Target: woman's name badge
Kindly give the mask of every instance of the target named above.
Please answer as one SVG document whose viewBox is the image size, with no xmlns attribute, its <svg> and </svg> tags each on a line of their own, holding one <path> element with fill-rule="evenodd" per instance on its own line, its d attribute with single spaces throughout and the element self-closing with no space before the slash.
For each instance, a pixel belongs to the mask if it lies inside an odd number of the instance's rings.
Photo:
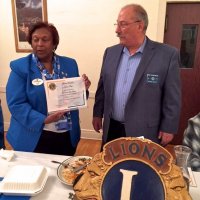
<svg viewBox="0 0 200 200">
<path fill-rule="evenodd" d="M 43 84 L 43 80 L 38 78 L 37 78 L 33 80 L 32 83 L 33 85 L 38 86 Z"/>
</svg>

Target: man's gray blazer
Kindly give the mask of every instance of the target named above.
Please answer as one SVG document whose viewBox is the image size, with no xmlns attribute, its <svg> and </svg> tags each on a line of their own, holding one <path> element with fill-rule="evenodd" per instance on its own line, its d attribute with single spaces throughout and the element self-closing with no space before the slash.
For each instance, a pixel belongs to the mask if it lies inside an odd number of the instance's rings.
<svg viewBox="0 0 200 200">
<path fill-rule="evenodd" d="M 176 48 L 167 45 L 152 41 L 147 38 L 147 42 L 143 53 L 141 61 L 136 72 L 125 108 L 125 128 L 127 136 L 137 137 L 138 136 L 143 136 L 156 142 L 159 142 L 158 137 L 159 131 L 176 134 L 178 128 L 181 103 L 180 74 L 179 70 L 180 64 L 180 59 L 179 54 Z M 124 47 L 119 44 L 114 46 L 113 46 L 106 49 L 104 54 L 102 67 L 99 81 L 95 97 L 95 101 L 93 113 L 93 117 L 99 117 L 104 118 L 103 131 L 103 141 L 106 142 L 110 119 L 112 115 L 113 95 L 114 91 L 116 74 Z"/>
</svg>

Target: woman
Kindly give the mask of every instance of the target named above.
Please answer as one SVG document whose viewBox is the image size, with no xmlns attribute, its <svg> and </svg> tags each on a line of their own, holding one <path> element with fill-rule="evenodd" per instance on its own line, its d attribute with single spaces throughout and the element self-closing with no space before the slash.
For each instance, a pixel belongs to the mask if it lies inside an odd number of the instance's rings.
<svg viewBox="0 0 200 200">
<path fill-rule="evenodd" d="M 74 155 L 78 143 L 80 139 L 80 134 L 79 115 L 78 110 L 68 112 L 64 111 L 60 111 L 53 114 L 48 114 L 44 86 L 43 81 L 51 79 L 77 77 L 79 76 L 78 67 L 76 61 L 70 58 L 56 55 L 55 52 L 59 43 L 59 36 L 56 28 L 51 24 L 44 22 L 38 22 L 29 30 L 28 40 L 34 52 L 25 57 L 15 60 L 10 63 L 11 71 L 6 89 L 7 101 L 9 109 L 11 113 L 11 120 L 9 129 L 7 134 L 7 138 L 9 142 L 15 150 L 65 155 Z M 88 95 L 88 89 L 91 83 L 85 74 L 83 77 Z M 64 118 L 65 126 L 61 128 L 59 128 L 63 121 Z"/>
</svg>

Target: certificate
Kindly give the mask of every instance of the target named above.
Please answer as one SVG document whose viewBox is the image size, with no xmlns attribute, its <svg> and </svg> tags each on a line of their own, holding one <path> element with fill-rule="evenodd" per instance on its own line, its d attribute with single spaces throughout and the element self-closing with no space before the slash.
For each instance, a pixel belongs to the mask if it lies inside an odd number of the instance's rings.
<svg viewBox="0 0 200 200">
<path fill-rule="evenodd" d="M 47 102 L 48 112 L 52 112 L 64 110 L 73 110 L 85 107 L 87 106 L 85 85 L 83 79 L 80 77 L 77 77 L 73 78 L 68 78 L 62 79 L 48 80 L 44 81 Z"/>
</svg>

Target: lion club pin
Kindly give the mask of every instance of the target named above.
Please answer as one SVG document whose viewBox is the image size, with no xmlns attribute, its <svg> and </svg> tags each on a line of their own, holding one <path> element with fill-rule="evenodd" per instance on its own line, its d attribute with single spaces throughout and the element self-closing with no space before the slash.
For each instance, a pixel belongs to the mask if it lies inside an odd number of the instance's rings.
<svg viewBox="0 0 200 200">
<path fill-rule="evenodd" d="M 33 80 L 32 79 L 32 84 L 36 86 L 42 85 L 43 84 L 43 80 L 38 78 L 37 78 Z"/>
</svg>

